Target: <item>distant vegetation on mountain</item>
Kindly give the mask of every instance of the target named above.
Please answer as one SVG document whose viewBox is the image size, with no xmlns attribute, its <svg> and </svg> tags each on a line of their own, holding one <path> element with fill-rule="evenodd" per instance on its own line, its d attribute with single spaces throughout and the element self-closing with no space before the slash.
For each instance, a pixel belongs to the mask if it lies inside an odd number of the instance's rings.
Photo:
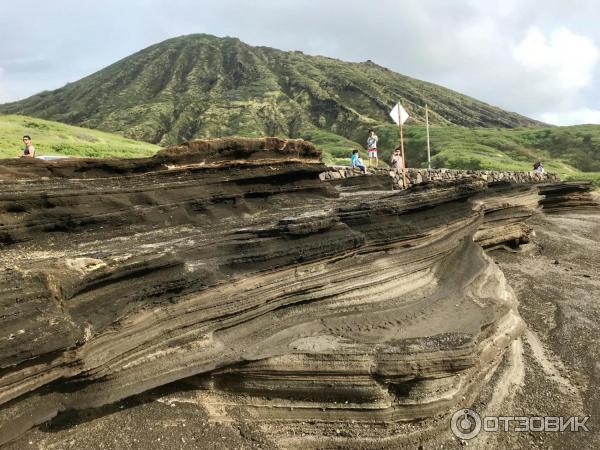
<svg viewBox="0 0 600 450">
<path fill-rule="evenodd" d="M 0 105 L 0 113 L 23 114 L 110 132 L 164 146 L 195 138 L 220 137 L 225 135 L 300 137 L 310 140 L 323 149 L 325 162 L 347 164 L 350 149 L 364 146 L 368 128 L 374 128 L 380 137 L 384 159 L 398 143 L 398 131 L 387 113 L 397 101 L 401 102 L 411 116 L 405 128 L 407 141 L 407 160 L 410 166 L 426 166 L 424 104 L 429 105 L 433 164 L 438 167 L 529 170 L 536 159 L 543 159 L 547 168 L 565 174 L 580 171 L 600 171 L 600 126 L 551 127 L 518 114 L 506 111 L 448 89 L 393 72 L 372 62 L 351 63 L 329 58 L 248 45 L 237 39 L 198 34 L 170 39 L 142 50 L 80 80 L 53 91 L 45 91 L 21 101 Z"/>
<path fill-rule="evenodd" d="M 312 129 L 327 131 L 361 143 L 369 126 L 390 122 L 388 112 L 399 99 L 412 117 L 412 123 L 424 123 L 424 106 L 427 102 L 431 110 L 431 123 L 447 125 L 509 127 L 539 125 L 536 121 L 514 113 L 510 113 L 445 88 L 395 73 L 371 62 L 351 63 L 320 56 L 311 56 L 298 52 L 287 52 L 265 47 L 252 47 L 234 38 L 219 38 L 208 35 L 189 35 L 168 40 L 147 48 L 89 76 L 54 91 L 40 93 L 24 100 L 0 106 L 0 112 L 24 114 L 123 134 L 128 137 L 164 145 L 173 144 L 196 137 L 217 137 L 227 135 L 284 135 L 295 138 Z"/>
</svg>

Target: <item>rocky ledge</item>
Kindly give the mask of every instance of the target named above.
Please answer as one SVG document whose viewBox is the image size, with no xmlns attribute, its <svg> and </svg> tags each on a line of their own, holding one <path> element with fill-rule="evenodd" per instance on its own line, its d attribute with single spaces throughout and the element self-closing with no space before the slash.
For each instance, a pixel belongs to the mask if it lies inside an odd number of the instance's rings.
<svg viewBox="0 0 600 450">
<path fill-rule="evenodd" d="M 411 187 L 417 185 L 427 183 L 446 183 L 459 180 L 476 180 L 485 181 L 486 183 L 507 182 L 514 184 L 527 183 L 552 183 L 560 181 L 560 177 L 553 173 L 522 172 L 512 171 L 470 170 L 406 168 L 407 187 Z M 329 170 L 321 174 L 320 178 L 325 181 L 354 177 L 363 175 L 359 170 L 344 166 L 331 166 Z M 403 189 L 403 176 L 402 171 L 376 168 L 369 168 L 366 174 L 380 176 L 389 175 L 393 180 L 393 186 L 399 189 Z"/>
<path fill-rule="evenodd" d="M 94 408 L 190 376 L 211 396 L 212 408 L 241 407 L 248 421 L 395 423 L 443 415 L 459 404 L 467 404 L 493 377 L 505 352 L 523 328 L 515 297 L 504 276 L 475 240 L 487 247 L 519 244 L 529 233 L 522 221 L 538 210 L 546 194 L 553 197 L 552 207 L 592 205 L 585 184 L 537 184 L 494 183 L 468 178 L 395 191 L 387 184 L 389 176 L 327 182 L 320 175 L 329 170 L 319 162 L 319 152 L 308 142 L 276 139 L 232 139 L 193 142 L 163 151 L 152 158 L 132 160 L 5 161 L 0 165 L 0 442 L 6 442 L 64 411 Z"/>
</svg>

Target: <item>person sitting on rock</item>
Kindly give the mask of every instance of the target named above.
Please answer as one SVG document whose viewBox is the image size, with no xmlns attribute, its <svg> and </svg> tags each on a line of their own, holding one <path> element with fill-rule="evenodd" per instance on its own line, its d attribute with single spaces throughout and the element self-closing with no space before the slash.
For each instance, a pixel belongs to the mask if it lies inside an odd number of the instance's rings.
<svg viewBox="0 0 600 450">
<path fill-rule="evenodd" d="M 22 140 L 25 145 L 23 149 L 21 157 L 35 158 L 35 149 L 31 142 L 31 137 L 28 135 L 24 135 Z"/>
<path fill-rule="evenodd" d="M 354 169 L 358 168 L 361 172 L 366 173 L 366 168 L 361 158 L 360 158 L 358 150 L 354 150 L 352 151 L 351 164 L 353 169 Z"/>
<path fill-rule="evenodd" d="M 544 173 L 544 169 L 541 161 L 539 161 L 535 163 L 533 167 L 535 173 Z"/>
</svg>

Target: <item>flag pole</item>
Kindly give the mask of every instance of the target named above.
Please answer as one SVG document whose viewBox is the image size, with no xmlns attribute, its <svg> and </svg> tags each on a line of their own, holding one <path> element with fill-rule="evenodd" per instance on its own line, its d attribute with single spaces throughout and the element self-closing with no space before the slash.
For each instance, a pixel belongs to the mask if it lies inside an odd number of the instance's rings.
<svg viewBox="0 0 600 450">
<path fill-rule="evenodd" d="M 400 105 L 398 102 L 398 115 L 399 119 L 400 137 L 401 150 L 402 160 L 402 166 L 403 184 L 403 188 L 406 189 L 407 187 L 406 170 L 406 166 L 404 150 L 403 139 L 403 126 L 402 121 L 400 115 Z"/>
<path fill-rule="evenodd" d="M 428 169 L 431 170 L 431 165 L 430 146 L 430 137 L 429 130 L 428 113 L 428 109 L 427 104 L 425 105 L 426 119 L 427 141 L 427 145 L 428 163 Z"/>
</svg>

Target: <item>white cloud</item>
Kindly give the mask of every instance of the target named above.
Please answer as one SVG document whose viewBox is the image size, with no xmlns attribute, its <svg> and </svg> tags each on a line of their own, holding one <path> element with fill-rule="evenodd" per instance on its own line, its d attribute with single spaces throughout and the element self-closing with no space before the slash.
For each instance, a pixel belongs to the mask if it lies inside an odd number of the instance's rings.
<svg viewBox="0 0 600 450">
<path fill-rule="evenodd" d="M 600 124 L 600 110 L 596 110 L 587 108 L 578 109 L 564 112 L 552 113 L 545 113 L 540 115 L 539 119 L 544 122 L 556 125 L 592 124 Z"/>
<path fill-rule="evenodd" d="M 574 33 L 565 27 L 561 27 L 552 31 L 548 39 L 538 27 L 531 27 L 522 41 L 513 48 L 513 55 L 516 61 L 528 70 L 537 72 L 540 77 L 544 77 L 539 81 L 554 85 L 558 88 L 566 90 L 577 90 L 589 85 L 593 77 L 593 72 L 599 57 L 599 52 L 592 39 Z"/>
</svg>

